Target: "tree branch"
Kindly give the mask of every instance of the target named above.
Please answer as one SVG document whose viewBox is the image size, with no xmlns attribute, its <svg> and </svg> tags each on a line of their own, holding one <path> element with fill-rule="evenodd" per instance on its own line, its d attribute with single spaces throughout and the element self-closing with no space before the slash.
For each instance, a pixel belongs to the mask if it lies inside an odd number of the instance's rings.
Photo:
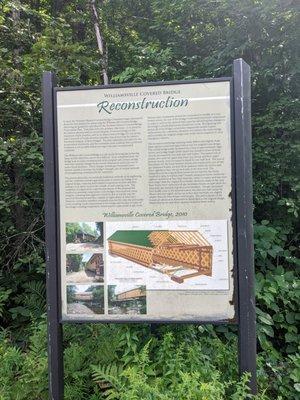
<svg viewBox="0 0 300 400">
<path fill-rule="evenodd" d="M 96 0 L 90 0 L 90 4 L 92 15 L 94 26 L 95 32 L 98 48 L 101 58 L 101 63 L 102 67 L 101 76 L 105 85 L 109 84 L 108 73 L 107 71 L 108 67 L 108 56 L 104 38 L 103 36 L 103 32 L 101 30 L 100 21 L 97 10 L 96 5 Z"/>
</svg>

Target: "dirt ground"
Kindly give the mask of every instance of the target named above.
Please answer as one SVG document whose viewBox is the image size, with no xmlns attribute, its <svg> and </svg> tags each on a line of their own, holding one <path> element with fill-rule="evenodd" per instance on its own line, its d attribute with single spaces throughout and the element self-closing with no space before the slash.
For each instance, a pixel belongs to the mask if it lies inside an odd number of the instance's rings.
<svg viewBox="0 0 300 400">
<path fill-rule="evenodd" d="M 96 282 L 100 280 L 97 280 L 94 272 L 86 270 L 84 270 L 77 272 L 67 273 L 66 278 L 67 283 L 77 283 Z"/>
<path fill-rule="evenodd" d="M 67 309 L 68 314 L 84 314 L 93 315 L 94 313 L 91 309 L 84 305 L 79 303 L 71 303 L 73 304 L 68 304 Z"/>
<path fill-rule="evenodd" d="M 68 243 L 66 246 L 66 252 L 69 253 L 75 253 L 79 254 L 84 253 L 103 253 L 103 247 L 99 247 L 101 246 L 99 244 L 91 243 Z"/>
</svg>

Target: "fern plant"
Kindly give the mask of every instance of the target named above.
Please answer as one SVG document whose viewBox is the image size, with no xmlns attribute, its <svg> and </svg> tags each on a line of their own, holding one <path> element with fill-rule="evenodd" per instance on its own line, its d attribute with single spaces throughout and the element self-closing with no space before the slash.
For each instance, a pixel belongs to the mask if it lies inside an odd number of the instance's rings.
<svg viewBox="0 0 300 400">
<path fill-rule="evenodd" d="M 177 399 L 192 400 L 205 400 L 244 399 L 248 398 L 247 375 L 241 380 L 224 381 L 216 367 L 211 362 L 210 358 L 205 354 L 197 343 L 183 342 L 179 345 L 172 333 L 167 333 L 163 337 L 161 342 L 149 340 L 143 348 L 135 354 L 131 363 L 124 366 L 116 364 L 105 366 L 92 366 L 94 382 L 100 387 L 106 400 L 138 400 L 142 399 L 157 400 L 173 400 Z M 189 357 L 193 352 L 196 357 Z"/>
</svg>

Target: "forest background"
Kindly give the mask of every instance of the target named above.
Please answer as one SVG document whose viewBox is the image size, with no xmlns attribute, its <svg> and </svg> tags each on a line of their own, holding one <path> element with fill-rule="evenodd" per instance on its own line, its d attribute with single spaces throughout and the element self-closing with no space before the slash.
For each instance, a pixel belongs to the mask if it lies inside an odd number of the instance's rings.
<svg viewBox="0 0 300 400">
<path fill-rule="evenodd" d="M 43 165 L 41 115 L 41 77 L 43 71 L 50 70 L 58 74 L 58 85 L 96 85 L 108 78 L 113 83 L 203 78 L 231 75 L 232 59 L 242 57 L 252 68 L 252 84 L 255 259 L 256 275 L 259 399 L 297 399 L 300 395 L 299 322 L 299 259 L 297 255 L 299 240 L 299 144 L 296 140 L 298 103 L 297 98 L 297 50 L 299 39 L 299 8 L 294 0 L 98 0 L 10 0 L 1 0 L 0 7 L 0 273 L 0 400 L 47 399 L 46 307 L 45 296 Z M 65 326 L 64 331 L 65 365 L 65 398 L 77 400 L 117 399 L 121 400 L 150 399 L 157 400 L 186 399 L 248 399 L 246 383 L 248 377 L 237 378 L 236 326 L 202 327 L 193 325 L 161 326 L 154 331 L 149 325 L 86 325 L 82 326 Z M 97 25 L 102 38 L 96 40 Z"/>
</svg>

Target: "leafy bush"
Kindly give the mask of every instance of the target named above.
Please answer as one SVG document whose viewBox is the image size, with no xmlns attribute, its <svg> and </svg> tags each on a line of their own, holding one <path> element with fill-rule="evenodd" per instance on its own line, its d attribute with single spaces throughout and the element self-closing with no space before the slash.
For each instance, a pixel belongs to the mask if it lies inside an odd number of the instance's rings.
<svg viewBox="0 0 300 400">
<path fill-rule="evenodd" d="M 220 346 L 219 339 L 186 341 L 180 341 L 173 333 L 165 333 L 159 341 L 154 339 L 148 341 L 144 347 L 138 352 L 129 348 L 126 353 L 126 357 L 121 360 L 126 362 L 107 366 L 96 366 L 92 367 L 94 381 L 101 387 L 110 384 L 104 392 L 108 399 L 118 399 L 122 400 L 137 399 L 159 399 L 163 400 L 180 399 L 203 399 L 246 398 L 248 391 L 246 385 L 247 377 L 238 383 L 236 373 L 231 376 L 231 380 L 226 380 L 227 373 L 221 374 L 218 364 L 212 355 L 208 355 L 206 347 L 211 348 L 215 346 L 215 350 L 221 350 L 221 358 L 227 358 L 227 367 L 230 360 L 232 361 L 232 354 L 224 345 Z M 127 364 L 128 350 L 133 352 L 133 358 Z"/>
<path fill-rule="evenodd" d="M 122 400 L 145 399 L 161 399 L 165 400 L 182 399 L 246 399 L 248 391 L 246 384 L 247 378 L 238 379 L 236 368 L 236 354 L 216 337 L 200 334 L 196 327 L 165 333 L 161 332 L 159 336 L 151 334 L 150 326 L 142 325 L 137 327 L 117 326 L 102 326 L 88 325 L 79 330 L 73 327 L 67 327 L 65 333 L 68 345 L 65 351 L 65 400 L 95 399 L 118 399 Z M 0 400 L 47 399 L 47 366 L 46 343 L 46 323 L 41 323 L 35 329 L 33 334 L 30 338 L 28 347 L 24 352 L 9 343 L 8 339 L 2 340 L 0 348 L 0 363 L 1 367 L 0 386 Z"/>
<path fill-rule="evenodd" d="M 48 399 L 47 355 L 46 338 L 46 324 L 44 323 L 36 327 L 33 335 L 31 336 L 28 348 L 25 352 L 9 343 L 8 339 L 0 340 L 0 363 L 1 367 L 0 382 L 0 400 Z"/>
<path fill-rule="evenodd" d="M 240 400 L 253 398 L 249 395 L 247 385 L 248 377 L 237 378 L 237 365 L 236 340 L 233 336 L 230 340 L 220 339 L 211 327 L 197 327 L 192 325 L 167 327 L 162 325 L 154 331 L 149 325 L 126 326 L 114 325 L 87 325 L 81 326 L 65 326 L 64 330 L 65 390 L 65 400 L 81 400 L 116 399 L 121 400 L 144 399 L 163 400 L 188 399 L 192 400 L 225 399 Z M 42 322 L 35 326 L 26 348 L 22 350 L 11 343 L 7 334 L 3 333 L 0 342 L 0 400 L 42 400 L 48 397 L 46 338 L 46 323 Z M 258 375 L 260 390 L 256 400 L 294 399 L 299 388 L 300 358 L 293 354 L 283 360 L 280 353 L 270 347 L 258 355 Z"/>
<path fill-rule="evenodd" d="M 267 346 L 266 341 L 271 340 L 274 347 L 285 353 L 293 353 L 299 351 L 299 338 L 297 326 L 299 325 L 300 317 L 299 307 L 300 299 L 299 274 L 296 269 L 300 264 L 299 259 L 294 256 L 296 246 L 290 246 L 286 249 L 287 234 L 290 232 L 280 227 L 271 227 L 268 221 L 262 221 L 262 224 L 255 226 L 256 265 L 258 271 L 256 275 L 256 296 L 258 304 L 257 312 L 258 318 L 258 337 L 262 346 Z"/>
</svg>

